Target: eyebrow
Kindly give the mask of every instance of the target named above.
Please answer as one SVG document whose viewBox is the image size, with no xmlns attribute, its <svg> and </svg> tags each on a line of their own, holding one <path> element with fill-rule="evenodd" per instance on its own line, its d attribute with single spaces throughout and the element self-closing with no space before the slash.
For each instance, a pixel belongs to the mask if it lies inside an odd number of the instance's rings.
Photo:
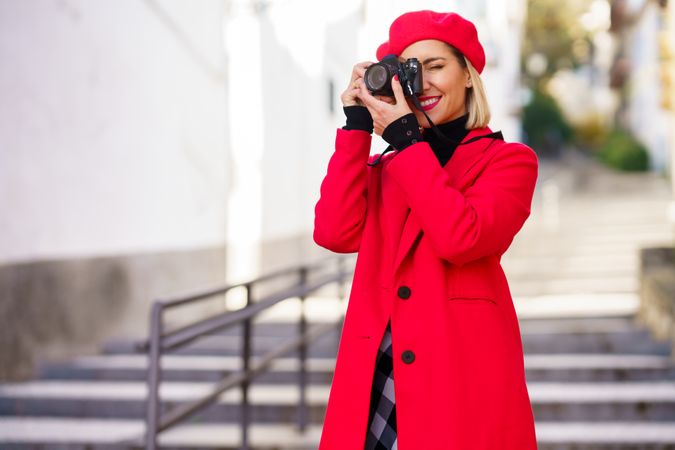
<svg viewBox="0 0 675 450">
<path fill-rule="evenodd" d="M 445 60 L 445 58 L 441 57 L 433 57 L 429 58 L 425 59 L 422 64 L 425 65 L 437 60 Z"/>
<path fill-rule="evenodd" d="M 428 58 L 422 62 L 422 65 L 426 65 L 437 60 L 446 60 L 446 58 L 442 57 L 430 57 L 432 58 Z M 405 62 L 405 60 L 403 60 L 399 59 L 400 62 Z"/>
</svg>

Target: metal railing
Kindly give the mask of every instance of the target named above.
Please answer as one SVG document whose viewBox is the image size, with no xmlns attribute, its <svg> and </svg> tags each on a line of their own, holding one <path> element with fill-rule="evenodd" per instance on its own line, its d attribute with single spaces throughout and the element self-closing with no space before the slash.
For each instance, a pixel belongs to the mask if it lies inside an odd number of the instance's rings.
<svg viewBox="0 0 675 450">
<path fill-rule="evenodd" d="M 352 272 L 346 270 L 348 257 L 331 255 L 309 264 L 295 266 L 276 271 L 247 282 L 218 287 L 189 295 L 158 300 L 154 302 L 151 310 L 149 338 L 137 344 L 137 350 L 148 353 L 146 421 L 144 448 L 154 450 L 158 448 L 158 434 L 168 429 L 195 413 L 211 405 L 227 390 L 237 386 L 241 386 L 241 449 L 249 450 L 249 427 L 250 421 L 249 386 L 254 377 L 268 370 L 274 359 L 298 349 L 299 362 L 298 379 L 300 396 L 298 407 L 298 430 L 305 431 L 308 420 L 306 389 L 308 380 L 306 370 L 307 346 L 324 334 L 332 330 L 341 328 L 344 319 L 343 315 L 334 323 L 326 323 L 315 325 L 308 329 L 304 305 L 306 296 L 328 284 L 337 283 L 338 297 L 345 300 L 345 285 Z M 212 391 L 198 399 L 180 404 L 162 414 L 159 393 L 162 371 L 160 360 L 164 353 L 185 346 L 198 339 L 238 324 L 243 324 L 242 349 L 242 370 L 231 373 L 216 384 Z M 280 302 L 299 297 L 301 304 L 297 337 L 287 342 L 282 343 L 256 360 L 254 365 L 251 361 L 252 320 L 256 315 Z M 232 289 L 244 287 L 246 294 L 246 305 L 241 309 L 220 313 L 170 331 L 165 330 L 165 313 L 169 310 L 225 294 Z M 255 300 L 251 290 L 257 284 L 277 278 L 286 277 L 294 274 L 298 276 L 298 281 L 290 286 Z M 310 280 L 311 273 L 333 262 L 338 265 L 332 273 Z"/>
</svg>

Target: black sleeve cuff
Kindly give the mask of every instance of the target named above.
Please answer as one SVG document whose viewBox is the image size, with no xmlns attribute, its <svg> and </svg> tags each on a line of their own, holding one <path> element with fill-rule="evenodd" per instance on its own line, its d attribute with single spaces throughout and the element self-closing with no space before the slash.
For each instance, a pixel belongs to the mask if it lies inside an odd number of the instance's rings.
<svg viewBox="0 0 675 450">
<path fill-rule="evenodd" d="M 384 130 L 381 137 L 388 143 L 392 145 L 396 150 L 400 151 L 409 146 L 423 140 L 422 134 L 419 129 L 419 124 L 413 112 L 401 117 L 388 125 Z"/>
<path fill-rule="evenodd" d="M 346 124 L 342 129 L 349 130 L 362 130 L 372 134 L 374 129 L 373 120 L 368 110 L 365 106 L 355 105 L 350 106 L 344 106 L 343 110 L 346 116 Z"/>
</svg>

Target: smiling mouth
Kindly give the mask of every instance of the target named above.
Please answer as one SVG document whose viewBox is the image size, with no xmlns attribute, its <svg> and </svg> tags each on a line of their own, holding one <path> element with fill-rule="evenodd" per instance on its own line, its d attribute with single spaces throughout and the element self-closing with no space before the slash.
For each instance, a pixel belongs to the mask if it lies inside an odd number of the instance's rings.
<svg viewBox="0 0 675 450">
<path fill-rule="evenodd" d="M 438 96 L 436 97 L 427 97 L 423 99 L 420 99 L 420 104 L 425 111 L 428 110 L 432 109 L 440 101 L 441 97 L 442 96 Z"/>
</svg>

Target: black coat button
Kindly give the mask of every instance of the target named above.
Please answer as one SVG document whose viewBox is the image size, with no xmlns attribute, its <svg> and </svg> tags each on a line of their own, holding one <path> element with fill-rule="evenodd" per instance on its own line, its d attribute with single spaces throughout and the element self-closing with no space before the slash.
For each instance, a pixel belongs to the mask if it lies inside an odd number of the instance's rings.
<svg viewBox="0 0 675 450">
<path fill-rule="evenodd" d="M 407 299 L 410 297 L 411 293 L 411 289 L 407 286 L 400 286 L 397 292 L 398 296 L 402 299 Z"/>
<path fill-rule="evenodd" d="M 410 350 L 407 350 L 402 353 L 402 359 L 404 363 L 409 364 L 413 362 L 415 358 L 415 354 Z"/>
</svg>

